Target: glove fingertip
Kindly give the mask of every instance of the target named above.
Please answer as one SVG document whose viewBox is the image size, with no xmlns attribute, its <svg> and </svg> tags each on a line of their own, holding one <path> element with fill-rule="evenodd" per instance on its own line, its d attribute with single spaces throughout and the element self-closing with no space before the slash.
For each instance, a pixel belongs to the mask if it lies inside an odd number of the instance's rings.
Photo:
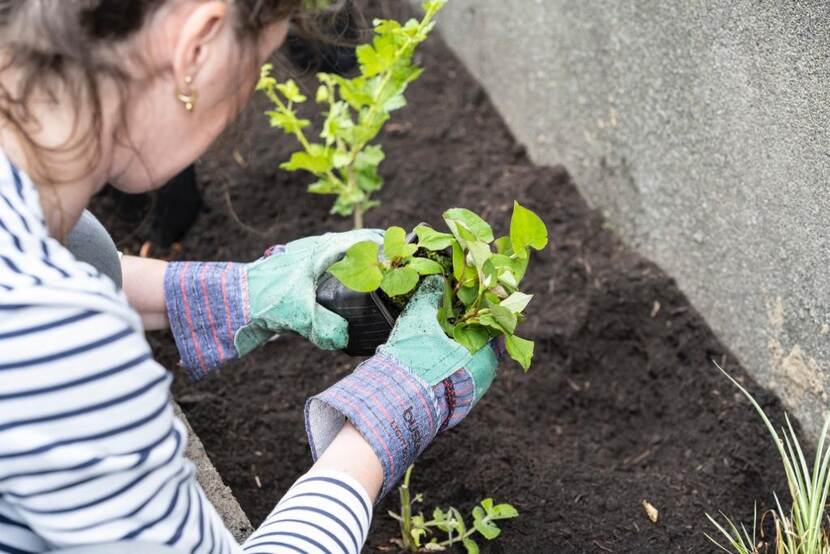
<svg viewBox="0 0 830 554">
<path fill-rule="evenodd" d="M 318 304 L 315 308 L 315 314 L 314 321 L 312 325 L 312 335 L 310 338 L 314 344 L 323 349 L 328 350 L 337 350 L 345 348 L 349 343 L 348 323 L 346 319 Z"/>
</svg>

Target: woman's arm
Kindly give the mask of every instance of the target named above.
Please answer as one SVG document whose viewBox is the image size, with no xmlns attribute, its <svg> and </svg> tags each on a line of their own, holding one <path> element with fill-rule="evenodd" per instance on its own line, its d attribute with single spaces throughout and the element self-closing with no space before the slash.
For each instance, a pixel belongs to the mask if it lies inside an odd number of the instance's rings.
<svg viewBox="0 0 830 554">
<path fill-rule="evenodd" d="M 153 361 L 145 338 L 124 319 L 103 313 L 68 308 L 38 307 L 16 312 L 15 325 L 50 319 L 66 323 L 58 330 L 34 331 L 11 339 L 10 347 L 19 355 L 1 368 L 11 376 L 6 400 L 0 401 L 0 414 L 9 413 L 0 427 L 0 492 L 0 514 L 0 545 L 11 539 L 19 550 L 38 551 L 43 540 L 58 548 L 134 540 L 168 545 L 193 554 L 224 552 L 256 554 L 329 551 L 357 554 L 365 541 L 371 519 L 372 503 L 381 484 L 382 470 L 371 448 L 351 425 L 345 425 L 313 469 L 297 481 L 261 527 L 242 547 L 238 546 L 197 483 L 192 465 L 183 457 L 187 434 L 183 425 L 175 419 L 169 401 L 170 374 Z M 37 376 L 54 367 L 60 369 L 61 389 L 38 380 Z M 9 516 L 1 509 L 15 506 Z M 83 357 L 72 354 L 83 349 Z"/>
<path fill-rule="evenodd" d="M 354 427 L 347 421 L 329 447 L 309 472 L 295 483 L 262 524 L 241 547 L 248 554 L 273 554 L 285 552 L 315 552 L 319 550 L 349 554 L 359 554 L 366 540 L 372 517 L 372 506 L 379 493 L 383 480 L 383 471 L 380 462 L 371 447 Z"/>
<path fill-rule="evenodd" d="M 382 466 L 377 456 L 369 444 L 360 433 L 349 421 L 344 426 L 335 439 L 314 465 L 307 475 L 311 476 L 317 473 L 335 471 L 345 473 L 354 479 L 364 488 L 373 504 L 376 500 L 383 482 L 383 471 Z"/>
<path fill-rule="evenodd" d="M 140 315 L 146 331 L 163 330 L 169 328 L 169 322 L 165 303 L 164 284 L 164 276 L 168 263 L 160 260 L 127 256 L 123 256 L 121 262 L 123 281 L 123 289 L 131 305 Z"/>
</svg>

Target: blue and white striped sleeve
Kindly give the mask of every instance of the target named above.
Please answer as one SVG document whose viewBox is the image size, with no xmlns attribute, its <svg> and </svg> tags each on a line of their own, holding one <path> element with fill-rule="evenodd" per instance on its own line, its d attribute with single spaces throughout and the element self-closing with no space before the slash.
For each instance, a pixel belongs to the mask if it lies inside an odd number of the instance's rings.
<svg viewBox="0 0 830 554">
<path fill-rule="evenodd" d="M 309 475 L 302 478 L 293 486 L 260 527 L 244 544 L 245 554 L 269 554 L 279 552 L 290 552 L 359 553 L 366 539 L 372 515 L 371 503 L 364 489 L 352 478 L 344 473 L 331 472 Z"/>
<path fill-rule="evenodd" d="M 353 554 L 361 550 L 371 521 L 371 505 L 364 490 L 347 476 L 334 474 L 307 476 L 298 481 L 265 522 L 244 545 L 237 544 L 196 481 L 193 465 L 184 457 L 186 430 L 173 413 L 169 397 L 170 374 L 154 361 L 141 331 L 122 317 L 93 309 L 51 306 L 47 308 L 8 305 L 7 310 L 17 310 L 13 317 L 0 317 L 0 547 L 0 552 L 43 552 L 50 549 L 131 540 L 169 545 L 191 554 L 224 553 L 268 554 L 288 552 Z"/>
</svg>

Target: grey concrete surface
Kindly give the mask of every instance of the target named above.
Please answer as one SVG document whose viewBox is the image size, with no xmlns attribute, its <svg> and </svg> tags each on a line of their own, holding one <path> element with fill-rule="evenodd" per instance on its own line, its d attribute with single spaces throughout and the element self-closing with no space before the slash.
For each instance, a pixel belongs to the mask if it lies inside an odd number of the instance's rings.
<svg viewBox="0 0 830 554">
<path fill-rule="evenodd" d="M 828 408 L 830 385 L 830 246 L 830 4 L 824 0 L 450 0 L 438 23 L 443 36 L 487 89 L 503 116 L 538 164 L 564 163 L 591 204 L 601 209 L 625 240 L 668 271 L 739 359 L 762 383 L 775 389 L 815 438 Z"/>
<path fill-rule="evenodd" d="M 238 541 L 242 542 L 253 532 L 253 528 L 249 520 L 234 497 L 230 488 L 226 486 L 211 462 L 200 440 L 193 430 L 179 406 L 174 403 L 176 416 L 184 422 L 188 431 L 188 445 L 185 453 L 187 458 L 193 462 L 197 471 L 197 479 L 207 496 L 222 518 L 226 526 Z"/>
</svg>

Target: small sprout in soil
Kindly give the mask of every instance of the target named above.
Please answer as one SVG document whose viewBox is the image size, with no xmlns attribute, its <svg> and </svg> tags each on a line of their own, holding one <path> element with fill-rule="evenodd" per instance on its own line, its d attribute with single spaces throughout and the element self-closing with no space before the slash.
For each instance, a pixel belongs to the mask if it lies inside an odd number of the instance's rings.
<svg viewBox="0 0 830 554">
<path fill-rule="evenodd" d="M 424 224 L 418 226 L 414 231 L 418 241 L 408 242 L 405 230 L 399 227 L 391 227 L 385 231 L 382 256 L 379 245 L 369 241 L 359 243 L 350 248 L 343 259 L 328 269 L 347 288 L 360 292 L 371 292 L 381 289 L 398 307 L 404 307 L 423 277 L 429 275 L 442 275 L 445 280 L 445 293 L 443 303 L 438 312 L 438 320 L 445 333 L 474 353 L 494 339 L 503 336 L 508 354 L 526 370 L 530 367 L 534 351 L 534 343 L 515 334 L 517 327 L 525 318 L 525 310 L 533 296 L 518 290 L 527 270 L 531 250 L 542 250 L 548 245 L 548 231 L 543 221 L 535 213 L 515 202 L 508 236 L 495 239 L 491 226 L 471 210 L 456 208 L 447 211 L 442 215 L 450 233 L 440 232 Z"/>
<path fill-rule="evenodd" d="M 424 70 L 413 61 L 417 46 L 427 39 L 435 25 L 434 16 L 445 6 L 446 0 L 431 0 L 424 3 L 425 16 L 420 21 L 413 19 L 404 24 L 391 20 L 374 20 L 374 38 L 372 43 L 359 46 L 356 51 L 361 73 L 352 79 L 329 73 L 317 74 L 320 84 L 315 96 L 316 102 L 325 106 L 325 117 L 320 134 L 321 142 L 311 142 L 304 132 L 312 122 L 299 116 L 295 107 L 306 102 L 307 98 L 292 79 L 281 84 L 272 76 L 272 64 L 263 65 L 257 90 L 264 92 L 276 108 L 267 112 L 271 125 L 296 138 L 302 148 L 280 167 L 289 171 L 307 171 L 318 179 L 308 189 L 311 193 L 337 196 L 331 212 L 343 216 L 353 215 L 355 228 L 363 228 L 363 214 L 379 204 L 371 196 L 382 188 L 383 182 L 378 170 L 386 155 L 380 145 L 372 144 L 393 112 L 406 106 L 405 93 L 408 85 L 419 78 Z"/>
<path fill-rule="evenodd" d="M 759 554 L 768 552 L 772 548 L 779 554 L 830 554 L 830 513 L 828 509 L 828 498 L 830 494 L 830 445 L 827 440 L 830 429 L 830 415 L 826 420 L 819 439 L 812 470 L 808 466 L 807 460 L 796 433 L 789 419 L 785 413 L 786 427 L 780 435 L 759 404 L 745 388 L 718 366 L 727 377 L 749 400 L 763 421 L 781 457 L 788 485 L 792 505 L 789 511 L 785 511 L 775 494 L 776 508 L 770 511 L 774 525 L 774 537 L 765 537 L 762 529 L 764 517 L 758 522 L 757 504 L 754 511 L 752 533 L 741 523 L 739 528 L 731 519 L 721 512 L 724 524 L 707 513 L 708 521 L 716 528 L 724 543 L 706 533 L 706 537 L 724 552 L 740 554 Z"/>
<path fill-rule="evenodd" d="M 393 541 L 399 546 L 412 552 L 421 552 L 444 551 L 454 546 L 463 546 L 468 554 L 479 554 L 479 544 L 473 539 L 477 534 L 489 541 L 494 540 L 502 533 L 496 521 L 516 518 L 520 514 L 511 504 L 495 504 L 492 498 L 486 498 L 473 508 L 471 515 L 473 523 L 469 528 L 463 515 L 456 507 L 450 507 L 446 510 L 437 507 L 433 510 L 431 519 L 425 516 L 423 512 L 413 515 L 413 505 L 423 501 L 423 495 L 417 494 L 413 499 L 410 492 L 410 479 L 414 466 L 409 466 L 399 490 L 401 513 L 389 512 L 390 517 L 398 521 L 402 537 Z"/>
</svg>

